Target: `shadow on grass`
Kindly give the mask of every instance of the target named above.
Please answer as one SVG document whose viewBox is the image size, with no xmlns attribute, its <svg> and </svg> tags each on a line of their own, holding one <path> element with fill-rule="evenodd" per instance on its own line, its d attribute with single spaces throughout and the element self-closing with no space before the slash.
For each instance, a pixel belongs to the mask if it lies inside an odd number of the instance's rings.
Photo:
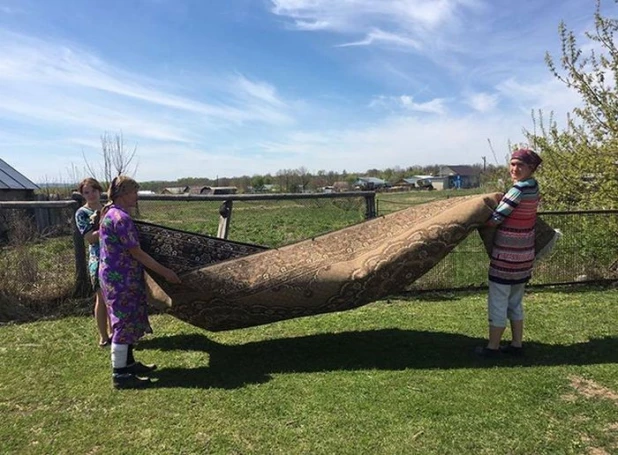
<svg viewBox="0 0 618 455">
<path fill-rule="evenodd" d="M 617 361 L 618 338 L 612 337 L 593 339 L 588 342 L 569 345 L 554 345 L 532 342 L 526 343 L 526 356 L 521 358 L 504 357 L 496 360 L 480 359 L 474 355 L 474 347 L 484 344 L 484 340 L 458 334 L 392 329 L 370 331 L 348 332 L 266 340 L 237 345 L 226 345 L 215 342 L 200 334 L 182 335 L 144 340 L 138 345 L 140 349 L 200 351 L 209 353 L 209 366 L 193 368 L 165 368 L 156 372 L 158 387 L 210 387 L 230 389 L 269 381 L 272 374 L 279 373 L 372 370 L 439 369 L 576 365 L 612 363 Z"/>
<path fill-rule="evenodd" d="M 390 296 L 384 300 L 405 301 L 423 301 L 432 302 L 457 301 L 472 296 L 476 296 L 480 293 L 487 295 L 488 290 L 487 285 L 481 285 L 464 288 L 437 290 L 413 290 L 405 291 L 395 296 Z M 587 293 L 593 291 L 603 291 L 616 288 L 616 283 L 611 281 L 603 281 L 605 282 L 575 284 L 553 285 L 527 284 L 526 291 L 527 294 L 559 293 L 566 294 L 578 294 Z"/>
</svg>

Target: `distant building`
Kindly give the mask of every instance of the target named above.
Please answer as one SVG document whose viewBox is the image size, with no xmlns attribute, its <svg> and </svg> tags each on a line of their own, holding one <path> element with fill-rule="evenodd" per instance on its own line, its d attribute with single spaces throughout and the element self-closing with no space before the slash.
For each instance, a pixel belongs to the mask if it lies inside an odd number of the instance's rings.
<svg viewBox="0 0 618 455">
<path fill-rule="evenodd" d="M 441 166 L 440 171 L 440 176 L 445 178 L 445 182 L 444 184 L 446 189 L 457 189 L 478 188 L 480 185 L 480 178 L 481 170 L 480 168 L 467 165 L 454 165 L 452 166 Z"/>
<path fill-rule="evenodd" d="M 223 194 L 237 194 L 237 186 L 206 186 L 201 189 L 200 194 L 214 195 Z"/>
<path fill-rule="evenodd" d="M 350 189 L 350 184 L 346 181 L 336 181 L 332 186 L 334 192 L 342 192 L 349 191 Z"/>
<path fill-rule="evenodd" d="M 353 186 L 361 190 L 375 190 L 388 187 L 391 185 L 384 180 L 379 178 L 373 177 L 359 177 Z"/>
<path fill-rule="evenodd" d="M 397 181 L 393 184 L 393 188 L 400 189 L 413 189 L 417 187 L 417 183 L 418 179 L 410 178 L 404 178 Z"/>
<path fill-rule="evenodd" d="M 163 189 L 161 193 L 164 194 L 182 195 L 183 194 L 189 193 L 190 189 L 188 186 L 184 186 L 180 187 L 167 187 Z"/>
<path fill-rule="evenodd" d="M 198 185 L 199 186 L 190 186 L 188 192 L 190 194 L 203 194 L 203 192 L 206 188 L 210 188 L 206 186 L 202 186 Z"/>
<path fill-rule="evenodd" d="M 260 189 L 255 190 L 261 193 L 266 193 L 279 192 L 279 188 L 278 185 L 274 184 L 265 184 Z"/>
<path fill-rule="evenodd" d="M 41 189 L 35 184 L 8 164 L 4 160 L 0 159 L 0 199 L 5 201 L 32 200 L 35 198 L 34 194 L 35 190 Z"/>
<path fill-rule="evenodd" d="M 396 182 L 394 185 L 396 187 L 412 189 L 412 188 L 421 189 L 433 189 L 440 190 L 444 189 L 444 178 L 430 175 L 411 175 Z"/>
</svg>

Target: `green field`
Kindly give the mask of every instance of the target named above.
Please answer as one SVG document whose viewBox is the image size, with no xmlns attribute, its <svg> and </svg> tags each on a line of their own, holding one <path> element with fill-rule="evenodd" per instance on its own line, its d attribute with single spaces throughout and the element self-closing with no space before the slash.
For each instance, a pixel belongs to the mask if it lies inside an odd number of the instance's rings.
<svg viewBox="0 0 618 455">
<path fill-rule="evenodd" d="M 539 289 L 527 293 L 526 358 L 484 362 L 471 353 L 484 340 L 486 328 L 485 293 L 426 294 L 415 298 L 376 302 L 356 310 L 299 319 L 230 332 L 208 333 L 163 314 L 152 317 L 155 334 L 138 343 L 137 358 L 160 365 L 153 389 L 140 391 L 113 391 L 110 385 L 109 351 L 97 348 L 94 321 L 86 316 L 0 326 L 0 454 L 106 454 L 110 453 L 243 454 L 605 454 L 618 453 L 618 314 L 615 310 L 618 293 L 615 289 Z"/>
<path fill-rule="evenodd" d="M 362 222 L 365 218 L 365 203 L 363 198 L 343 198 L 326 200 L 256 201 L 234 201 L 228 239 L 273 247 L 277 247 L 343 228 L 350 225 Z M 216 235 L 219 222 L 219 202 L 197 201 L 141 201 L 139 219 L 146 221 L 192 232 L 209 235 Z"/>
</svg>

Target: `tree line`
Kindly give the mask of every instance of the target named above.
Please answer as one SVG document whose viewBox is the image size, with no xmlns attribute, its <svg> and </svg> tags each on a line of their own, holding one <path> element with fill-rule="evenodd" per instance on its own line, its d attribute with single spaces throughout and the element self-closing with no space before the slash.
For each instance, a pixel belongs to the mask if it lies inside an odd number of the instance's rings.
<svg viewBox="0 0 618 455">
<path fill-rule="evenodd" d="M 171 181 L 151 181 L 139 182 L 143 190 L 150 190 L 158 193 L 167 187 L 228 186 L 235 186 L 239 192 L 260 191 L 273 186 L 277 192 L 296 193 L 307 191 L 314 192 L 333 185 L 338 182 L 344 182 L 351 187 L 361 177 L 375 177 L 387 181 L 392 185 L 404 178 L 416 175 L 439 175 L 441 165 L 435 164 L 427 166 L 414 165 L 405 168 L 397 166 L 384 169 L 370 169 L 361 173 L 343 171 L 339 172 L 322 170 L 311 172 L 304 167 L 293 169 L 282 169 L 273 174 L 255 175 L 250 176 L 210 178 L 189 177 Z M 495 182 L 506 177 L 506 166 L 475 164 L 471 165 L 481 170 L 481 182 Z"/>
</svg>

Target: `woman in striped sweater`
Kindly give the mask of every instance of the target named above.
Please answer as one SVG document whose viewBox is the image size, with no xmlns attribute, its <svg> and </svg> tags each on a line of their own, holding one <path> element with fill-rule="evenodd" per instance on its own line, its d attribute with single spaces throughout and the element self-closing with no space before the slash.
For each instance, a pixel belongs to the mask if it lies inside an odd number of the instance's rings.
<svg viewBox="0 0 618 455">
<path fill-rule="evenodd" d="M 528 149 L 520 149 L 513 152 L 510 161 L 510 174 L 514 184 L 504 196 L 488 221 L 488 225 L 497 227 L 489 268 L 488 316 L 489 322 L 489 340 L 487 346 L 478 348 L 477 353 L 484 357 L 497 357 L 504 353 L 522 356 L 523 320 L 524 316 L 522 303 L 525 285 L 530 280 L 535 258 L 535 227 L 539 197 L 539 187 L 537 181 L 533 178 L 533 174 L 542 161 L 538 154 Z M 506 327 L 507 318 L 511 322 L 512 340 L 510 344 L 500 348 L 500 342 Z"/>
</svg>

